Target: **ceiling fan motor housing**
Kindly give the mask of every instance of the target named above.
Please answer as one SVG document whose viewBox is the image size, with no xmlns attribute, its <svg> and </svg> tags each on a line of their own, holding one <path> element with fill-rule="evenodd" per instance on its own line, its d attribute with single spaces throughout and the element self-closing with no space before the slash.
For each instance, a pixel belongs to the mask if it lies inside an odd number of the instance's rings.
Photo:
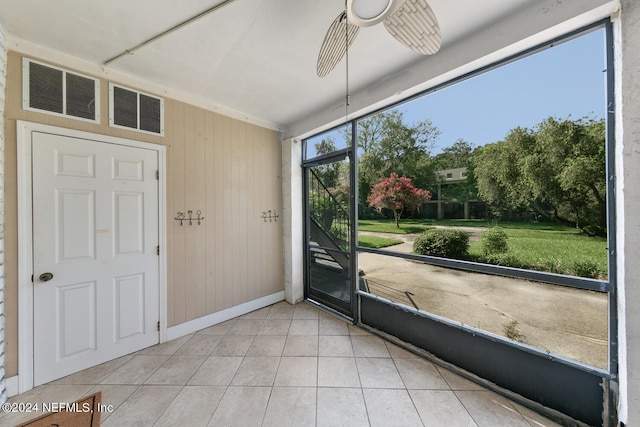
<svg viewBox="0 0 640 427">
<path fill-rule="evenodd" d="M 395 0 L 347 0 L 347 14 L 349 22 L 360 27 L 366 27 L 374 25 L 382 21 L 388 16 L 396 10 L 400 2 Z"/>
</svg>

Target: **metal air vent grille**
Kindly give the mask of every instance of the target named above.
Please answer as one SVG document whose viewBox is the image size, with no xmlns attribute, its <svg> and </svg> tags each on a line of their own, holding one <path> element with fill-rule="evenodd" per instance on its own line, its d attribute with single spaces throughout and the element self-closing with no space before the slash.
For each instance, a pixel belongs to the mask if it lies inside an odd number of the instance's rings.
<svg viewBox="0 0 640 427">
<path fill-rule="evenodd" d="M 164 135 L 163 120 L 164 103 L 162 98 L 157 97 L 119 86 L 110 83 L 110 115 L 109 122 L 110 126 L 136 130 L 142 132 L 160 135 Z"/>
<path fill-rule="evenodd" d="M 25 58 L 23 58 L 23 109 L 49 114 L 99 123 L 99 110 L 95 107 L 99 106 L 99 80 Z"/>
</svg>

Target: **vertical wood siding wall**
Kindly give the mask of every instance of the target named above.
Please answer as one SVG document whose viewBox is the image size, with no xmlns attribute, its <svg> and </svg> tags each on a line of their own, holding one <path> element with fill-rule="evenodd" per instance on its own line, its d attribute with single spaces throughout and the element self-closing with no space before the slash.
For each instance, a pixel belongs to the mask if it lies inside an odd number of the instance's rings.
<svg viewBox="0 0 640 427">
<path fill-rule="evenodd" d="M 281 212 L 282 196 L 280 177 L 281 165 L 281 150 L 279 133 L 180 102 L 165 98 L 165 137 L 108 127 L 108 80 L 101 79 L 101 124 L 95 124 L 22 110 L 22 55 L 9 51 L 7 64 L 5 177 L 6 283 L 5 299 L 6 327 L 6 376 L 17 375 L 17 246 L 16 119 L 158 144 L 167 146 L 167 243 L 168 275 L 168 325 L 172 326 L 283 290 L 283 268 L 281 222 L 264 222 L 260 213 L 270 210 Z M 205 219 L 200 226 L 175 221 L 176 213 L 201 210 Z"/>
<path fill-rule="evenodd" d="M 281 212 L 280 166 L 280 144 L 275 132 L 183 104 L 176 103 L 171 114 L 174 125 L 171 129 L 165 124 L 165 137 L 173 141 L 168 148 L 168 166 L 171 182 L 168 187 L 170 224 L 168 234 L 169 278 L 175 284 L 169 288 L 169 324 L 174 325 L 282 290 L 282 243 L 280 222 L 264 222 L 260 213 L 270 210 Z M 183 224 L 173 219 L 178 211 L 183 212 L 201 210 L 205 219 L 200 226 Z"/>
</svg>

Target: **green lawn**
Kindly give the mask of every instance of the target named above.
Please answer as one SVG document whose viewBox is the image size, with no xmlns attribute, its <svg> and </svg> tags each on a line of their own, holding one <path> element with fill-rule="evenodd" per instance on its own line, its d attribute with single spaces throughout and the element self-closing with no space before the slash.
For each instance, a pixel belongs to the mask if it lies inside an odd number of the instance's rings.
<svg viewBox="0 0 640 427">
<path fill-rule="evenodd" d="M 395 245 L 402 243 L 402 240 L 396 239 L 392 239 L 374 236 L 366 235 L 360 235 L 358 238 L 358 245 L 363 247 L 374 248 L 378 249 Z"/>
<path fill-rule="evenodd" d="M 454 219 L 434 220 L 426 219 L 421 221 L 422 224 L 435 226 L 468 227 L 477 227 L 490 228 L 498 226 L 504 229 L 546 230 L 549 231 L 577 232 L 575 228 L 553 223 L 535 222 L 523 222 L 501 221 L 497 224 L 489 220 L 483 219 L 471 219 L 467 220 L 461 219 Z"/>
<path fill-rule="evenodd" d="M 572 270 L 576 263 L 590 262 L 595 265 L 602 276 L 606 276 L 607 270 L 607 239 L 583 235 L 572 229 L 560 231 L 513 229 L 503 227 L 508 237 L 508 255 L 513 256 L 533 269 L 557 273 L 573 274 Z M 482 256 L 482 243 L 478 241 L 471 244 L 469 251 L 471 256 L 477 259 Z"/>
<path fill-rule="evenodd" d="M 500 222 L 499 226 L 507 233 L 509 250 L 502 258 L 507 261 L 511 260 L 525 268 L 563 274 L 576 274 L 576 264 L 590 264 L 595 266 L 600 273 L 600 277 L 606 277 L 608 269 L 607 242 L 605 238 L 593 237 L 584 235 L 574 228 L 550 223 L 524 222 Z M 480 227 L 488 229 L 496 225 L 486 220 L 421 220 L 403 219 L 400 223 L 400 228 L 396 228 L 393 218 L 384 220 L 359 220 L 358 225 L 360 231 L 402 234 L 420 233 L 435 226 L 462 227 Z M 469 252 L 472 258 L 481 261 L 483 260 L 482 247 L 481 241 L 471 243 Z M 518 266 L 508 262 L 503 265 Z"/>
<path fill-rule="evenodd" d="M 419 233 L 432 228 L 432 226 L 425 224 L 425 221 L 421 220 L 404 219 L 400 221 L 400 228 L 397 228 L 393 219 L 389 220 L 358 220 L 358 231 L 364 231 L 399 234 L 406 234 Z"/>
<path fill-rule="evenodd" d="M 442 220 L 422 219 L 418 220 L 412 219 L 402 219 L 400 222 L 400 228 L 396 228 L 394 219 L 383 219 L 381 220 L 358 220 L 358 227 L 359 231 L 365 231 L 400 234 L 406 234 L 419 233 L 435 226 L 468 227 L 477 227 L 490 228 L 496 226 L 494 222 L 483 219 L 448 219 Z M 505 222 L 507 221 L 496 224 L 505 229 L 544 230 L 551 231 L 576 232 L 576 229 L 562 225 L 552 223 L 532 222 Z"/>
</svg>

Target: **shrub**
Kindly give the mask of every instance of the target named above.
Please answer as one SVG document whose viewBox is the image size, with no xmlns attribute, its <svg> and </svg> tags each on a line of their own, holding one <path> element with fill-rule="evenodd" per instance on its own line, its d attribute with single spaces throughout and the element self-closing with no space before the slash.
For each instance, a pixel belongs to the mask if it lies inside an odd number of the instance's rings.
<svg viewBox="0 0 640 427">
<path fill-rule="evenodd" d="M 483 233 L 481 240 L 483 252 L 484 256 L 506 253 L 508 250 L 508 246 L 507 241 L 508 237 L 505 231 L 498 227 L 494 227 Z"/>
<path fill-rule="evenodd" d="M 335 240 L 338 241 L 335 243 L 340 243 L 347 242 L 349 238 L 348 234 L 348 230 L 346 227 L 337 225 L 338 224 L 333 224 L 330 229 L 328 234 Z"/>
<path fill-rule="evenodd" d="M 565 274 L 565 268 L 562 261 L 559 259 L 553 257 L 549 259 L 542 259 L 542 271 L 558 274 Z"/>
<path fill-rule="evenodd" d="M 582 260 L 580 261 L 576 261 L 573 263 L 572 270 L 576 276 L 597 279 L 602 275 L 596 263 L 592 261 L 586 260 Z"/>
<path fill-rule="evenodd" d="M 515 255 L 502 253 L 503 254 L 489 254 L 483 257 L 480 261 L 488 264 L 509 267 L 525 269 L 530 269 L 533 267 L 527 263 L 516 256 Z"/>
<path fill-rule="evenodd" d="M 336 203 L 329 195 L 313 193 L 310 198 L 310 206 L 311 214 L 323 229 L 327 230 L 331 229 L 336 212 Z"/>
<path fill-rule="evenodd" d="M 460 259 L 467 258 L 469 246 L 469 233 L 459 230 L 451 230 L 436 229 L 425 231 L 414 240 L 414 252 L 423 255 Z"/>
<path fill-rule="evenodd" d="M 359 204 L 358 209 L 358 213 L 359 219 L 364 220 L 375 220 L 388 218 L 383 212 L 368 206 L 368 205 Z"/>
</svg>

